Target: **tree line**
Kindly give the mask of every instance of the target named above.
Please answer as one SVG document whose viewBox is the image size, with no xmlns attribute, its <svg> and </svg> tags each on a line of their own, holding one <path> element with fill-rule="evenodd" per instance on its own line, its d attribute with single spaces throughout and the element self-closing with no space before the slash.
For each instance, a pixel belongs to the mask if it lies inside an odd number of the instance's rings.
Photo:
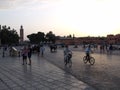
<svg viewBox="0 0 120 90">
<path fill-rule="evenodd" d="M 50 31 L 46 34 L 43 32 L 33 33 L 29 35 L 27 35 L 27 37 L 30 41 L 30 43 L 34 43 L 39 44 L 41 42 L 48 42 L 55 43 L 56 39 L 55 33 L 54 35 L 52 31 Z"/>
<path fill-rule="evenodd" d="M 5 25 L 3 26 L 0 25 L 0 41 L 2 45 L 6 45 L 7 44 L 8 45 L 19 44 L 19 40 L 20 38 L 18 34 L 15 29 L 11 29 L 11 27 Z M 40 32 L 34 33 L 27 35 L 28 40 L 29 38 L 30 43 L 37 44 L 39 44 L 41 42 L 48 42 L 55 43 L 56 39 L 55 33 L 54 35 L 52 31 L 49 31 L 46 35 L 44 32 Z"/>
</svg>

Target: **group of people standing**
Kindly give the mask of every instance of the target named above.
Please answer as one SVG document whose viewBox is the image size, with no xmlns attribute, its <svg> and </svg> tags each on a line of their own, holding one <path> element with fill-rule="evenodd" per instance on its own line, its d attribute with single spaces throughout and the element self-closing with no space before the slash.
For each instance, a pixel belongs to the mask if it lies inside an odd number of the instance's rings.
<svg viewBox="0 0 120 90">
<path fill-rule="evenodd" d="M 27 65 L 31 65 L 31 59 L 32 53 L 33 51 L 31 46 L 29 44 L 28 46 L 24 46 L 24 48 L 22 50 L 23 63 L 24 64 L 22 65 L 27 64 L 27 56 L 29 60 L 29 64 Z M 41 46 L 37 49 L 39 49 L 38 52 L 39 50 L 38 55 L 38 57 L 40 53 L 42 57 L 44 54 L 45 49 L 43 45 L 39 45 Z"/>
<path fill-rule="evenodd" d="M 31 61 L 32 49 L 30 45 L 27 46 L 29 47 L 24 46 L 24 48 L 22 50 L 23 63 L 24 64 L 22 65 L 27 64 L 27 56 L 29 60 L 29 64 L 27 65 L 31 65 Z"/>
</svg>

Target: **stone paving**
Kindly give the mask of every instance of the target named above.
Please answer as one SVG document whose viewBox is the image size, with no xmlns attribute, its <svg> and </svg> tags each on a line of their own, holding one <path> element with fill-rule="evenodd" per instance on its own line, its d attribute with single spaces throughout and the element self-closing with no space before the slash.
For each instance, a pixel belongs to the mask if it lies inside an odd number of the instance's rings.
<svg viewBox="0 0 120 90">
<path fill-rule="evenodd" d="M 94 90 L 94 88 L 80 81 L 68 73 L 59 68 L 45 60 L 45 58 L 43 57 L 38 57 L 37 55 L 33 55 L 32 58 L 32 64 L 31 66 L 26 64 L 27 65 L 22 65 L 22 58 L 16 57 L 11 57 L 7 56 L 3 58 L 2 58 L 0 54 L 0 90 Z"/>
<path fill-rule="evenodd" d="M 82 81 L 87 83 L 89 85 L 93 87 L 97 90 L 120 90 L 120 56 L 117 54 L 120 54 L 120 53 L 113 55 L 115 54 L 98 53 L 94 52 L 92 55 L 95 59 L 95 64 L 91 66 L 89 63 L 85 64 L 84 65 L 83 58 L 84 54 L 85 56 L 85 52 L 82 52 L 84 51 L 79 49 L 81 48 L 73 48 L 72 46 L 70 47 L 73 51 L 72 62 L 72 66 L 73 67 L 65 69 L 67 68 L 65 66 L 64 68 L 63 60 L 64 60 L 63 55 L 63 51 L 62 47 L 61 50 L 57 50 L 57 52 L 53 53 L 46 53 L 46 55 L 45 59 L 54 64 L 65 71 L 70 73 L 78 79 Z M 53 58 L 55 59 L 52 59 Z"/>
</svg>

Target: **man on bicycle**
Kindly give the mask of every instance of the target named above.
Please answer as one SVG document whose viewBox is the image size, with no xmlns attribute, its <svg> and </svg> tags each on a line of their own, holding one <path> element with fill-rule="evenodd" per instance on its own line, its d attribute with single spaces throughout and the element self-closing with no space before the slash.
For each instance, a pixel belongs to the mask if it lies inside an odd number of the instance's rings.
<svg viewBox="0 0 120 90">
<path fill-rule="evenodd" d="M 91 46 L 89 44 L 88 46 L 85 50 L 86 54 L 86 59 L 88 60 L 90 60 L 90 52 L 93 52 L 91 50 Z M 89 61 L 89 62 L 90 62 L 91 61 Z"/>
<path fill-rule="evenodd" d="M 64 51 L 64 62 L 66 62 L 67 58 L 69 61 L 72 57 L 72 52 L 69 48 L 68 45 L 66 45 Z"/>
</svg>

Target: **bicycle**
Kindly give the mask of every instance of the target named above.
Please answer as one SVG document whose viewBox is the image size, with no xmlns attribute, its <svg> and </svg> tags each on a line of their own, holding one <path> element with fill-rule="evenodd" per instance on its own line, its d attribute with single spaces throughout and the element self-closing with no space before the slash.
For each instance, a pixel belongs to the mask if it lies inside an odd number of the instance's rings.
<svg viewBox="0 0 120 90">
<path fill-rule="evenodd" d="M 65 62 L 65 66 L 69 65 L 70 68 L 72 65 L 72 59 L 71 61 L 72 56 L 73 55 L 69 54 L 65 57 L 64 64 Z"/>
<path fill-rule="evenodd" d="M 89 61 L 90 64 L 93 65 L 94 65 L 95 61 L 95 58 L 91 56 L 90 57 L 84 56 L 83 59 L 83 61 L 85 64 Z"/>
</svg>

